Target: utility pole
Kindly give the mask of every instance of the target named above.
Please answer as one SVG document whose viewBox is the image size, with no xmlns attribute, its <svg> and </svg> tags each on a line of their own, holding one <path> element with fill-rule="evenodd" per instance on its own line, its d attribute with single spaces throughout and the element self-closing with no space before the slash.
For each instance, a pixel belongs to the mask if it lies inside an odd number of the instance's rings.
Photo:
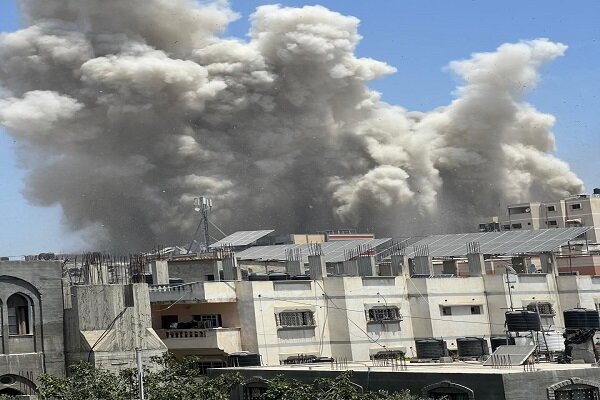
<svg viewBox="0 0 600 400">
<path fill-rule="evenodd" d="M 143 377 L 144 377 L 142 360 L 142 353 L 140 348 L 135 348 L 136 359 L 136 363 L 138 375 L 138 379 L 139 399 L 141 400 L 145 400 L 144 392 L 144 388 Z"/>
</svg>

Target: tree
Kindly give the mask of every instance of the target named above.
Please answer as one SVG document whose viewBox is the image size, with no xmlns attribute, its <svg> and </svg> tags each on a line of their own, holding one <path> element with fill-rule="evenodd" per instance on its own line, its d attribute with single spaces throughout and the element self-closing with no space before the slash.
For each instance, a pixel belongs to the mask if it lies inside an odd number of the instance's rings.
<svg viewBox="0 0 600 400">
<path fill-rule="evenodd" d="M 97 369 L 87 362 L 81 362 L 71 366 L 69 376 L 65 377 L 57 377 L 50 375 L 40 375 L 38 389 L 41 399 L 72 400 L 128 400 L 127 393 L 123 384 L 124 383 L 120 376 L 103 369 Z"/>
</svg>

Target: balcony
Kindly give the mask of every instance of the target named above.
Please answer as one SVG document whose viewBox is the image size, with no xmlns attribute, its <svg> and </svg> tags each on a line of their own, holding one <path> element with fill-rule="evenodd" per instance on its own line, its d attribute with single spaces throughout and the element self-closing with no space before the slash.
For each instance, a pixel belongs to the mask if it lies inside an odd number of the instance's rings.
<svg viewBox="0 0 600 400">
<path fill-rule="evenodd" d="M 210 329 L 165 329 L 155 330 L 170 351 L 177 350 L 217 350 L 229 354 L 242 351 L 240 332 L 240 328 L 214 328 Z"/>
<path fill-rule="evenodd" d="M 237 302 L 235 283 L 229 282 L 208 281 L 206 282 L 196 282 L 172 286 L 173 285 L 153 285 L 149 286 L 150 302 L 156 304 L 177 302 L 181 304 L 190 303 L 212 303 Z"/>
</svg>

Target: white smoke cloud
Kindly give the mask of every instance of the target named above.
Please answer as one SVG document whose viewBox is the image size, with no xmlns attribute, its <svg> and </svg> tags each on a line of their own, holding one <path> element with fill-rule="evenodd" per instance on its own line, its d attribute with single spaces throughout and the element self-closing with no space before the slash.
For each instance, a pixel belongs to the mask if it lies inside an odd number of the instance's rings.
<svg viewBox="0 0 600 400">
<path fill-rule="evenodd" d="M 160 243 L 187 242 L 197 223 L 192 210 L 193 198 L 203 194 L 214 199 L 213 219 L 226 230 L 272 227 L 284 231 L 309 231 L 347 225 L 394 235 L 471 229 L 479 217 L 495 213 L 501 203 L 561 196 L 582 190 L 582 182 L 570 171 L 568 165 L 554 157 L 553 116 L 541 113 L 524 101 L 524 95 L 538 83 L 540 66 L 564 54 L 567 46 L 544 39 L 501 45 L 495 52 L 474 54 L 467 60 L 451 62 L 447 68 L 465 82 L 456 90 L 456 99 L 446 107 L 427 112 L 412 112 L 384 103 L 367 82 L 395 72 L 395 68 L 376 60 L 354 56 L 359 39 L 358 20 L 320 7 L 286 8 L 277 5 L 260 7 L 253 13 L 249 41 L 218 37 L 237 15 L 224 1 L 198 3 L 191 0 L 23 0 L 23 7 L 29 22 L 27 29 L 0 35 L 0 122 L 18 142 L 21 161 L 29 171 L 26 196 L 37 205 L 61 204 L 70 228 L 93 230 L 92 244 L 117 249 L 138 250 Z"/>
</svg>

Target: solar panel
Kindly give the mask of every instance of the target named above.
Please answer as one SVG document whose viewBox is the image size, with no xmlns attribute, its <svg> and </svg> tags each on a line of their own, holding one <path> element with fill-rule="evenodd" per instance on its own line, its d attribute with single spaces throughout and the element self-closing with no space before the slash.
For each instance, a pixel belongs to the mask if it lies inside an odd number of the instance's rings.
<svg viewBox="0 0 600 400">
<path fill-rule="evenodd" d="M 260 230 L 256 231 L 239 231 L 232 234 L 228 236 L 209 246 L 213 248 L 225 246 L 245 246 L 251 244 L 257 240 L 275 231 L 273 230 Z"/>
<path fill-rule="evenodd" d="M 236 258 L 242 260 L 267 261 L 286 261 L 286 251 L 289 249 L 300 249 L 304 263 L 308 263 L 309 248 L 310 244 L 287 244 L 285 245 L 257 246 L 251 247 L 236 254 Z M 320 243 L 324 256 L 325 262 L 341 262 L 345 260 L 345 251 L 355 249 L 359 246 L 371 247 L 375 249 L 391 241 L 391 238 L 379 238 L 381 239 L 363 240 L 336 241 Z"/>
<path fill-rule="evenodd" d="M 479 242 L 481 254 L 502 254 L 502 255 L 531 253 L 552 252 L 562 245 L 586 232 L 591 227 L 576 227 L 574 228 L 565 228 L 534 230 L 475 233 L 440 235 L 429 236 L 414 243 L 413 247 L 427 245 L 431 257 L 450 257 L 465 256 L 467 252 L 466 242 Z M 414 250 L 409 246 L 406 253 L 410 258 L 414 257 Z"/>
<path fill-rule="evenodd" d="M 502 366 L 521 365 L 532 355 L 536 348 L 536 345 L 500 345 L 494 352 L 485 362 L 483 366 Z"/>
</svg>

